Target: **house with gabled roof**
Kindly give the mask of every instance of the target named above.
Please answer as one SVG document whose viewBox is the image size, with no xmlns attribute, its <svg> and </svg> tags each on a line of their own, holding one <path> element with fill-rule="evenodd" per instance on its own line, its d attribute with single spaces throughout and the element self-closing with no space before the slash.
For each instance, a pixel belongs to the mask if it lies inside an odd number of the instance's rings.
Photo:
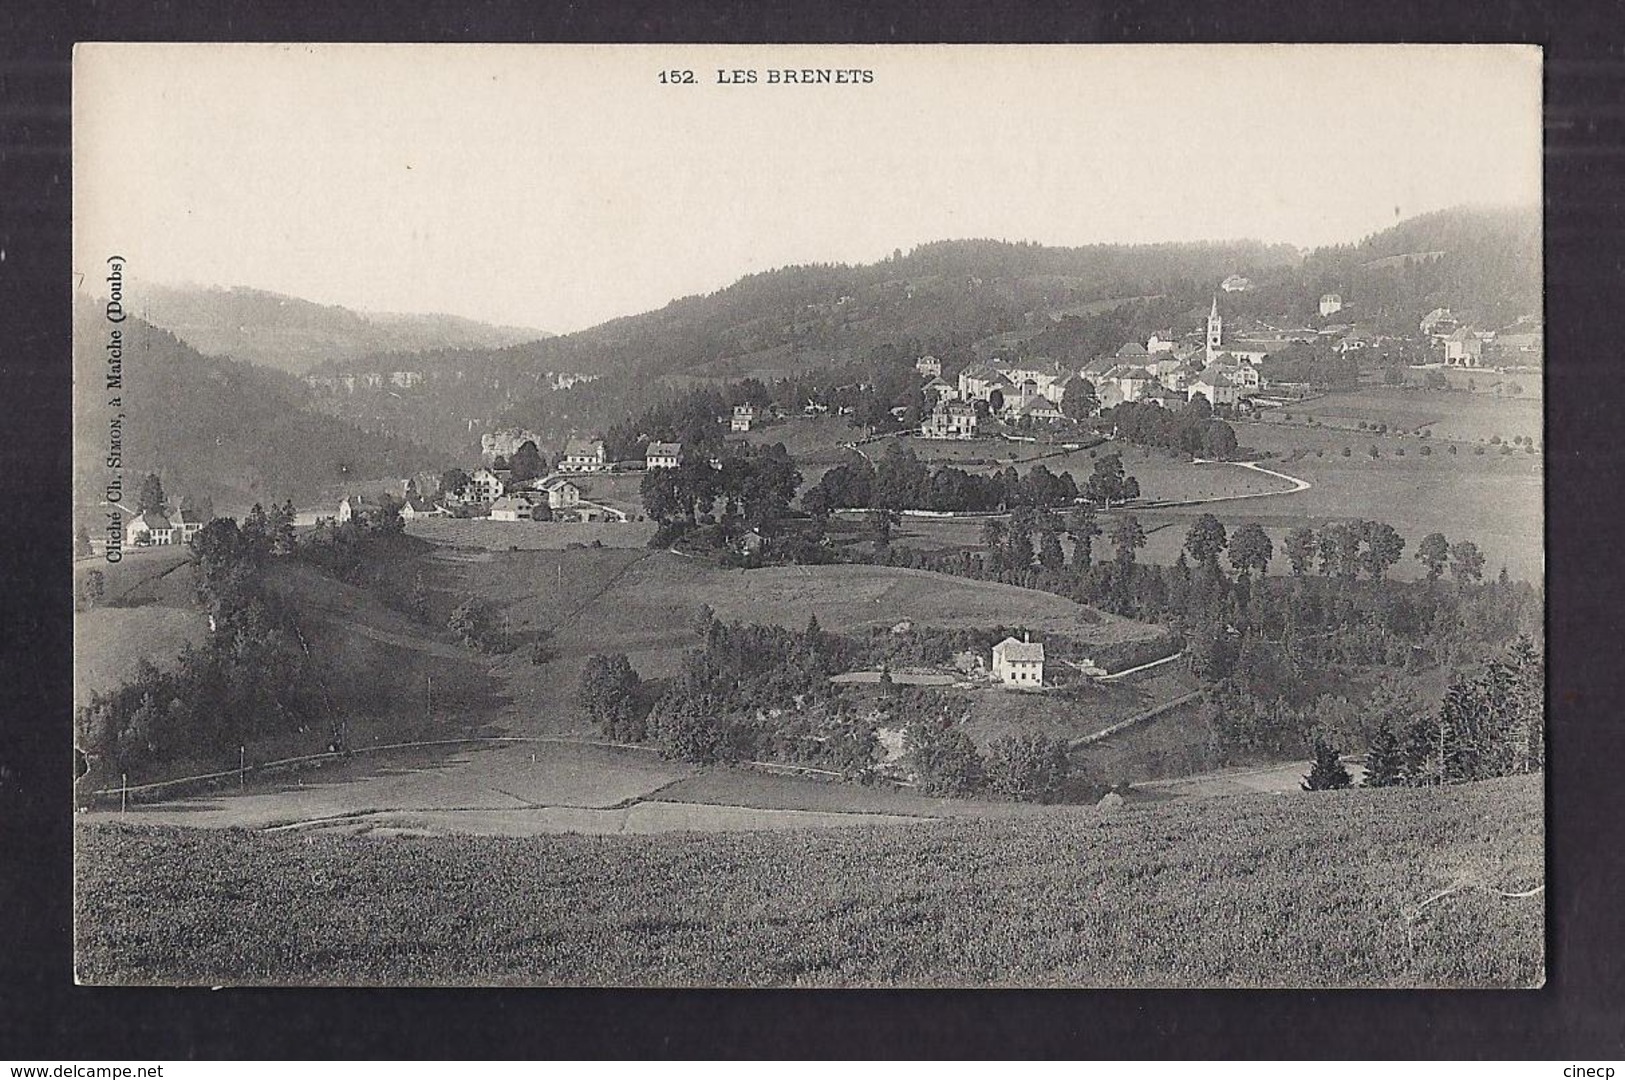
<svg viewBox="0 0 1625 1080">
<path fill-rule="evenodd" d="M 128 546 L 162 546 L 176 543 L 176 530 L 169 518 L 151 510 L 132 519 L 126 529 L 126 542 Z"/>
<path fill-rule="evenodd" d="M 567 442 L 564 457 L 559 466 L 561 472 L 592 472 L 601 471 L 606 468 L 605 449 L 603 441 L 573 438 Z"/>
<path fill-rule="evenodd" d="M 680 443 L 654 441 L 647 444 L 645 459 L 646 468 L 650 470 L 666 468 L 676 468 L 681 465 L 682 447 Z"/>
<path fill-rule="evenodd" d="M 1479 335 L 1466 326 L 1460 326 L 1443 340 L 1445 366 L 1475 368 L 1481 366 L 1482 362 L 1483 341 Z"/>
<path fill-rule="evenodd" d="M 1033 643 L 1028 640 L 1019 640 L 1011 636 L 994 645 L 992 651 L 992 674 L 994 679 L 1006 686 L 1029 688 L 1042 687 L 1045 652 L 1043 642 Z"/>
<path fill-rule="evenodd" d="M 553 477 L 540 484 L 540 491 L 545 494 L 550 509 L 566 509 L 576 507 L 581 501 L 581 489 L 570 480 L 559 477 Z"/>
</svg>

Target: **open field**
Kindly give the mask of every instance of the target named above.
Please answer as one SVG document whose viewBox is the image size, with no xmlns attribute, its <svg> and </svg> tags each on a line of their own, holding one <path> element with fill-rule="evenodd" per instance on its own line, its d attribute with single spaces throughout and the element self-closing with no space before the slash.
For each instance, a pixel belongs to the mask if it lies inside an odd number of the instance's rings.
<svg viewBox="0 0 1625 1080">
<path fill-rule="evenodd" d="M 143 659 L 162 666 L 179 654 L 187 643 L 199 644 L 208 633 L 207 617 L 202 611 L 155 605 L 128 608 L 103 607 L 76 613 L 74 621 L 74 699 L 77 706 L 87 703 L 92 692 L 109 693 L 132 678 Z"/>
<path fill-rule="evenodd" d="M 516 548 L 523 551 L 565 549 L 575 545 L 598 545 L 615 548 L 644 548 L 656 527 L 651 522 L 603 522 L 577 523 L 520 521 L 516 522 L 495 521 L 487 518 L 431 518 L 414 521 L 407 528 L 407 534 L 441 545 L 490 551 L 506 551 Z M 612 500 L 605 499 L 607 503 L 621 509 L 629 509 Z"/>
<path fill-rule="evenodd" d="M 79 826 L 76 899 L 77 977 L 90 983 L 231 985 L 288 983 L 429 984 L 1024 986 L 1539 986 L 1544 980 L 1544 893 L 1524 894 L 1544 881 L 1540 776 L 1447 788 L 1257 795 L 888 827 L 643 836 L 441 837 L 278 834 L 88 823 Z"/>
<path fill-rule="evenodd" d="M 1466 442 L 1487 442 L 1498 434 L 1505 443 L 1520 435 L 1543 442 L 1542 400 L 1538 397 L 1501 398 L 1492 394 L 1375 387 L 1354 392 L 1333 393 L 1279 410 L 1266 410 L 1259 415 L 1262 423 L 1306 424 L 1311 417 L 1323 426 L 1358 431 L 1358 422 L 1386 424 L 1390 432 L 1429 432 L 1433 439 Z M 1476 371 L 1477 382 L 1507 381 L 1539 390 L 1539 376 L 1501 376 Z"/>
</svg>

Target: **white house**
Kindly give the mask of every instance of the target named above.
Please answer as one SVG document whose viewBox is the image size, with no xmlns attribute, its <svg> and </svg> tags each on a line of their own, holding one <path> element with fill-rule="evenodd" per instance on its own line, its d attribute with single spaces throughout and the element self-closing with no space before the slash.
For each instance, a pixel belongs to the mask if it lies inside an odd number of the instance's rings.
<svg viewBox="0 0 1625 1080">
<path fill-rule="evenodd" d="M 676 468 L 680 465 L 682 448 L 680 443 L 672 442 L 650 442 L 646 450 L 646 468 L 650 470 L 665 468 Z"/>
<path fill-rule="evenodd" d="M 1343 307 L 1343 302 L 1339 293 L 1328 293 L 1320 296 L 1318 308 L 1321 317 L 1327 317 L 1340 311 Z"/>
<path fill-rule="evenodd" d="M 978 420 L 974 407 L 967 403 L 956 401 L 940 401 L 929 416 L 921 423 L 920 433 L 923 438 L 950 439 L 970 438 L 976 435 Z"/>
<path fill-rule="evenodd" d="M 157 546 L 176 544 L 176 530 L 169 519 L 155 512 L 150 511 L 132 519 L 126 530 L 126 542 L 128 546 L 152 545 Z"/>
<path fill-rule="evenodd" d="M 1483 343 L 1481 338 L 1467 327 L 1461 326 L 1444 339 L 1444 362 L 1448 366 L 1475 368 L 1481 366 Z"/>
<path fill-rule="evenodd" d="M 534 520 L 534 513 L 540 500 L 533 492 L 518 492 L 501 496 L 491 503 L 490 518 L 497 521 L 511 521 Z"/>
<path fill-rule="evenodd" d="M 171 515 L 169 520 L 174 532 L 174 542 L 185 544 L 191 541 L 204 524 L 202 518 L 190 509 L 182 499 L 175 513 Z"/>
<path fill-rule="evenodd" d="M 605 449 L 602 440 L 570 439 L 567 444 L 564 457 L 558 469 L 564 472 L 591 472 L 602 471 L 605 467 Z"/>
<path fill-rule="evenodd" d="M 756 419 L 756 409 L 748 403 L 734 406 L 732 412 L 730 424 L 730 430 L 734 432 L 749 432 Z"/>
<path fill-rule="evenodd" d="M 1224 279 L 1220 287 L 1224 292 L 1242 292 L 1250 290 L 1252 286 L 1250 279 L 1240 275 L 1232 274 Z"/>
<path fill-rule="evenodd" d="M 501 497 L 506 492 L 506 485 L 500 476 L 491 469 L 482 467 L 471 476 L 469 488 L 473 494 L 474 501 L 490 503 Z"/>
<path fill-rule="evenodd" d="M 1005 685 L 1036 688 L 1042 685 L 1045 653 L 1043 644 L 1008 637 L 992 647 L 992 673 L 995 680 Z"/>
<path fill-rule="evenodd" d="M 940 359 L 930 355 L 924 355 L 917 360 L 915 366 L 917 372 L 922 375 L 937 378 L 942 375 L 942 364 Z"/>
<path fill-rule="evenodd" d="M 549 509 L 566 509 L 575 507 L 581 501 L 581 489 L 568 479 L 552 478 L 541 484 L 541 491 L 546 494 Z"/>
</svg>

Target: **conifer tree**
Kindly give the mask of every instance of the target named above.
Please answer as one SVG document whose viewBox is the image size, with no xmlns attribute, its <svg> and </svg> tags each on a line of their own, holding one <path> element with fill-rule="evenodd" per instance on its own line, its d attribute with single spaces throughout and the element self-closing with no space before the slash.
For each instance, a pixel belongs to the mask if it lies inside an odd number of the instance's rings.
<svg viewBox="0 0 1625 1080">
<path fill-rule="evenodd" d="M 1315 791 L 1348 788 L 1352 783 L 1352 778 L 1340 760 L 1337 750 L 1322 737 L 1315 740 L 1315 758 L 1310 772 L 1301 784 L 1304 791 Z"/>
<path fill-rule="evenodd" d="M 1403 757 L 1398 737 L 1388 723 L 1384 722 L 1379 728 L 1366 755 L 1364 787 L 1387 787 L 1400 785 L 1403 781 Z"/>
</svg>

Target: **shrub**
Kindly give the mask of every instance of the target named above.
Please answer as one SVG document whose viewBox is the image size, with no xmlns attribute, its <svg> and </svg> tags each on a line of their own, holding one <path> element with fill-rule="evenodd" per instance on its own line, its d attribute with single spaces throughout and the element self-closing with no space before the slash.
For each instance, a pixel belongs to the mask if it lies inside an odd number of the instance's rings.
<svg viewBox="0 0 1625 1080">
<path fill-rule="evenodd" d="M 984 763 L 973 742 L 951 718 L 943 716 L 917 718 L 905 729 L 904 758 L 906 765 L 915 775 L 921 789 L 931 794 L 968 795 L 982 787 L 985 781 Z"/>
<path fill-rule="evenodd" d="M 1350 446 L 1346 446 L 1342 448 L 1342 454 L 1345 458 L 1350 457 L 1352 452 Z"/>
<path fill-rule="evenodd" d="M 987 785 L 990 790 L 1005 797 L 1024 802 L 1051 802 L 1060 797 L 1072 769 L 1065 740 L 1036 733 L 1004 736 L 990 744 L 985 766 Z"/>
<path fill-rule="evenodd" d="M 1420 449 L 1420 454 L 1425 457 L 1431 456 L 1431 447 L 1427 445 L 1423 445 Z"/>
</svg>

